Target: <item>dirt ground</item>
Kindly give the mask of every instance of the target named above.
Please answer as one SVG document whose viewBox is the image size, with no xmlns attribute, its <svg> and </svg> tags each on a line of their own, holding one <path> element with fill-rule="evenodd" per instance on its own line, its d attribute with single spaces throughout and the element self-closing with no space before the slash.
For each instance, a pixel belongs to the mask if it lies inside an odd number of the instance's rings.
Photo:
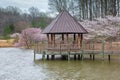
<svg viewBox="0 0 120 80">
<path fill-rule="evenodd" d="M 0 40 L 0 47 L 13 47 L 14 41 L 14 39 L 11 39 L 7 40 Z"/>
</svg>

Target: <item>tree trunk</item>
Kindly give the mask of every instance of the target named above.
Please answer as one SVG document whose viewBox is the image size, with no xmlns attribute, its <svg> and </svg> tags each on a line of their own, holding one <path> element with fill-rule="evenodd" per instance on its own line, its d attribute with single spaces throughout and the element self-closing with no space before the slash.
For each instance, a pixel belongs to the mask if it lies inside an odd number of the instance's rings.
<svg viewBox="0 0 120 80">
<path fill-rule="evenodd" d="M 104 4 L 103 0 L 101 0 L 101 17 L 103 18 L 104 17 L 103 12 L 104 12 L 103 7 L 103 2 Z"/>
<path fill-rule="evenodd" d="M 90 20 L 92 20 L 92 0 L 90 0 L 90 4 L 89 2 L 90 6 L 89 10 L 90 12 Z"/>
<path fill-rule="evenodd" d="M 107 5 L 107 0 L 105 0 L 105 17 L 107 14 L 107 7 L 108 3 Z"/>
<path fill-rule="evenodd" d="M 112 7 L 113 15 L 114 16 L 116 16 L 117 13 L 116 8 L 116 0 L 112 0 L 113 4 L 113 9 Z"/>
<path fill-rule="evenodd" d="M 119 10 L 120 4 L 119 6 L 120 0 L 117 0 L 117 4 L 118 10 L 117 8 L 118 13 L 117 11 L 118 16 L 120 16 L 119 14 L 120 10 L 119 12 L 120 8 Z"/>
</svg>

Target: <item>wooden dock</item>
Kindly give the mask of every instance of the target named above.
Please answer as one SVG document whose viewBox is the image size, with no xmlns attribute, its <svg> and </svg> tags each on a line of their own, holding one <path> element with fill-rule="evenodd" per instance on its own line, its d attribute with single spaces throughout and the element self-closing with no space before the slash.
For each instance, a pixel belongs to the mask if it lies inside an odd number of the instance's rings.
<svg viewBox="0 0 120 80">
<path fill-rule="evenodd" d="M 107 54 L 109 62 L 111 59 L 111 55 L 113 55 L 120 54 L 120 42 L 114 42 L 108 43 L 110 42 L 104 42 L 104 41 L 100 43 L 84 43 L 83 47 L 79 49 L 77 48 L 78 49 L 70 48 L 66 47 L 68 48 L 63 47 L 65 48 L 58 48 L 60 49 L 56 48 L 52 49 L 52 48 L 41 50 L 40 46 L 36 46 L 38 47 L 34 49 L 34 59 L 36 58 L 36 54 L 41 54 L 42 56 L 42 58 L 43 60 L 48 59 L 46 60 L 53 59 L 51 60 L 55 59 L 55 56 L 58 55 L 63 56 L 61 57 L 67 60 L 71 60 L 71 58 L 75 59 L 74 60 L 78 59 L 79 60 L 84 60 L 84 55 L 89 55 L 89 57 L 91 60 L 95 60 L 95 56 L 99 54 L 101 55 L 101 60 L 104 60 L 104 56 L 106 56 Z M 71 56 L 72 54 L 72 57 Z"/>
</svg>

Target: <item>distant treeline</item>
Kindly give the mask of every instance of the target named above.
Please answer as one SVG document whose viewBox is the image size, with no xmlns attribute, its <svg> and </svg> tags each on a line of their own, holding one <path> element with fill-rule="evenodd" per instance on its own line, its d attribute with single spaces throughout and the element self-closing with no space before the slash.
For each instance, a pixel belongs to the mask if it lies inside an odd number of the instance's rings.
<svg viewBox="0 0 120 80">
<path fill-rule="evenodd" d="M 23 14 L 22 10 L 16 7 L 10 6 L 9 6 L 5 8 L 0 8 L 0 33 L 1 35 L 5 35 L 17 32 L 21 32 L 21 30 L 22 30 L 29 27 L 38 27 L 43 28 L 50 23 L 51 19 L 51 18 L 47 16 L 47 13 L 41 12 L 40 12 L 38 8 L 32 7 L 27 10 L 30 12 L 24 13 Z"/>
<path fill-rule="evenodd" d="M 95 20 L 93 19 L 101 17 L 103 18 L 108 15 L 116 16 L 120 16 L 120 0 L 49 0 L 48 6 L 49 4 L 49 9 L 52 13 L 57 12 L 59 13 L 64 10 L 69 11 L 70 14 L 75 17 L 79 20 L 87 20 L 85 19 L 91 20 Z M 28 27 L 37 27 L 44 28 L 51 22 L 52 18 L 47 16 L 49 13 L 40 12 L 38 8 L 32 7 L 27 10 L 30 12 L 24 13 L 23 14 L 22 10 L 16 7 L 10 6 L 9 6 L 5 8 L 0 8 L 0 34 L 4 34 L 5 35 L 16 32 L 22 32 L 20 31 Z"/>
</svg>

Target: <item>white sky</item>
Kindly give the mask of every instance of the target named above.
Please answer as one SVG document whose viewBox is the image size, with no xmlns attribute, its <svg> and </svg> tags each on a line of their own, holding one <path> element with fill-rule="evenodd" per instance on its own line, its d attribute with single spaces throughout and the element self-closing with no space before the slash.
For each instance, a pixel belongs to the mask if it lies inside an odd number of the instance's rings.
<svg viewBox="0 0 120 80">
<path fill-rule="evenodd" d="M 0 7 L 3 7 L 4 8 L 8 6 L 15 6 L 19 8 L 23 11 L 27 11 L 28 9 L 29 8 L 33 6 L 33 7 L 37 7 L 40 11 L 47 12 L 48 10 L 48 0 L 0 0 Z"/>
</svg>

